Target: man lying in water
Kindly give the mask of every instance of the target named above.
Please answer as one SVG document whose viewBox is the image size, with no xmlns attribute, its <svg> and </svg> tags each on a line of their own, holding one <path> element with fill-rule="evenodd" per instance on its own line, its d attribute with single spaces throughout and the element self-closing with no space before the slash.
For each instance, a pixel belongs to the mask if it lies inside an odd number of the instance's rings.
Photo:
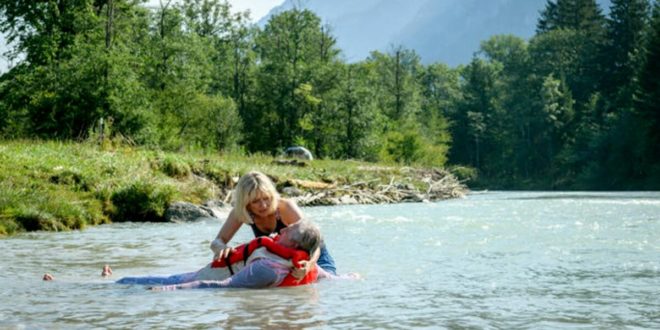
<svg viewBox="0 0 660 330">
<path fill-rule="evenodd" d="M 281 286 L 289 274 L 292 266 L 291 261 L 269 252 L 266 248 L 261 247 L 253 251 L 247 259 L 245 263 L 239 262 L 230 267 L 213 267 L 213 262 L 198 271 L 169 276 L 125 277 L 116 282 L 120 284 L 141 284 L 162 285 L 166 286 L 151 288 L 155 290 L 172 290 L 188 288 L 259 288 Z M 300 221 L 281 230 L 281 234 L 275 243 L 287 248 L 303 250 L 308 253 L 318 248 L 322 241 L 320 230 L 315 225 L 308 221 Z M 317 267 L 318 271 L 318 278 L 359 278 L 358 275 L 337 276 L 326 272 L 322 269 Z M 103 270 L 102 276 L 108 276 L 112 274 L 111 268 L 106 265 Z M 53 280 L 52 275 L 46 273 L 43 280 Z"/>
<path fill-rule="evenodd" d="M 198 279 L 184 283 L 151 288 L 154 290 L 170 290 L 194 288 L 256 288 L 275 287 L 280 285 L 285 279 L 291 270 L 291 262 L 287 260 L 266 251 L 265 248 L 259 248 L 253 252 L 247 260 L 245 267 L 233 275 L 227 278 L 210 280 Z M 306 251 L 308 254 L 319 247 L 322 241 L 319 229 L 309 221 L 300 221 L 282 229 L 276 244 L 286 247 Z M 240 265 L 240 262 L 234 265 Z"/>
</svg>

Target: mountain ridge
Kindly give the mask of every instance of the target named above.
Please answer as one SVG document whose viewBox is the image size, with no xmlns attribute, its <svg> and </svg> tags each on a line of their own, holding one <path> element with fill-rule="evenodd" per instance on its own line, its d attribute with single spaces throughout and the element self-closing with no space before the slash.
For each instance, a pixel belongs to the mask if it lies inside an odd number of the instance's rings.
<svg viewBox="0 0 660 330">
<path fill-rule="evenodd" d="M 346 60 L 352 62 L 363 60 L 374 50 L 387 51 L 393 46 L 401 46 L 415 50 L 420 56 L 423 63 L 442 62 L 452 66 L 468 63 L 478 49 L 481 42 L 496 34 L 512 34 L 527 40 L 534 35 L 538 18 L 548 0 L 362 0 L 358 2 L 347 0 L 334 0 L 330 3 L 326 0 L 287 0 L 282 4 L 274 8 L 257 23 L 264 27 L 270 17 L 289 9 L 298 8 L 308 9 L 316 13 L 325 24 L 329 25 Z M 609 10 L 610 0 L 597 0 L 604 14 Z"/>
</svg>

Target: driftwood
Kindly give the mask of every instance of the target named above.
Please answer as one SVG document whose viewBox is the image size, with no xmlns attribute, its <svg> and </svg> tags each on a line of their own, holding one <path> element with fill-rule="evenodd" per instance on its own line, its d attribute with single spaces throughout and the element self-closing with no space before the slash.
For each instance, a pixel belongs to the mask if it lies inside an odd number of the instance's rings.
<svg viewBox="0 0 660 330">
<path fill-rule="evenodd" d="M 424 170 L 409 168 L 399 170 L 406 175 L 399 180 L 405 180 L 409 182 L 399 182 L 393 175 L 387 184 L 378 184 L 379 179 L 355 182 L 341 185 L 336 183 L 293 179 L 281 180 L 274 179 L 282 196 L 293 200 L 302 206 L 340 205 L 359 204 L 384 204 L 410 202 L 427 202 L 460 197 L 464 196 L 468 188 L 454 176 L 448 172 L 436 169 Z M 231 188 L 235 185 L 233 181 L 231 186 L 219 187 L 215 192 L 220 202 L 228 205 L 231 199 Z M 426 185 L 422 187 L 411 184 L 413 177 L 417 183 L 421 182 Z M 377 171 L 392 170 L 388 168 L 376 168 Z M 238 178 L 232 178 L 236 182 Z"/>
<path fill-rule="evenodd" d="M 424 202 L 441 200 L 451 198 L 461 197 L 467 192 L 467 188 L 452 175 L 447 172 L 439 170 L 420 170 L 408 169 L 410 175 L 419 178 L 429 186 L 423 189 L 419 189 L 407 182 L 396 182 L 393 176 L 387 184 L 374 186 L 364 182 L 360 182 L 347 185 L 338 186 L 328 183 L 297 180 L 290 180 L 302 193 L 292 196 L 287 196 L 304 206 L 356 204 L 377 204 L 411 202 Z"/>
</svg>

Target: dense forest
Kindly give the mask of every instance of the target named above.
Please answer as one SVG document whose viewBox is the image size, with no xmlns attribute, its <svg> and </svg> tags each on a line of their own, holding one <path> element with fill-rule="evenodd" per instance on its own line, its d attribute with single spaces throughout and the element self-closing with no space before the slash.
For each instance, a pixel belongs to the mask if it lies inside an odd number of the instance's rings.
<svg viewBox="0 0 660 330">
<path fill-rule="evenodd" d="M 423 65 L 415 51 L 394 45 L 388 52 L 374 51 L 366 60 L 351 64 L 344 61 L 331 30 L 310 10 L 290 10 L 272 17 L 262 29 L 250 23 L 246 13 L 233 13 L 225 0 L 162 1 L 160 9 L 147 9 L 141 0 L 56 0 L 40 1 L 0 0 L 0 28 L 12 46 L 7 55 L 19 63 L 0 77 L 0 138 L 5 139 L 89 140 L 103 138 L 160 149 L 279 154 L 286 146 L 303 145 L 320 158 L 357 159 L 429 166 L 454 166 L 461 176 L 477 176 L 473 184 L 491 188 L 574 189 L 659 189 L 660 181 L 660 4 L 646 0 L 613 0 L 607 17 L 595 0 L 549 0 L 538 18 L 536 35 L 528 41 L 511 35 L 496 35 L 483 42 L 468 65 L 453 67 L 440 63 Z"/>
</svg>

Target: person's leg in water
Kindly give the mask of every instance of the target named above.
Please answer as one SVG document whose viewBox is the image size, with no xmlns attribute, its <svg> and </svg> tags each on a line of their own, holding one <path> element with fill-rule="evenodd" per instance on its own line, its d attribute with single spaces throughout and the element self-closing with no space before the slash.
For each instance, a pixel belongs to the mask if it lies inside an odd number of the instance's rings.
<svg viewBox="0 0 660 330">
<path fill-rule="evenodd" d="M 105 264 L 101 273 L 101 276 L 104 277 L 108 277 L 112 275 L 112 270 L 109 265 Z"/>
<path fill-rule="evenodd" d="M 197 272 L 193 272 L 178 274 L 167 276 L 151 276 L 129 277 L 124 277 L 116 281 L 115 283 L 120 284 L 127 284 L 150 285 L 173 285 L 177 284 L 186 283 L 194 280 Z"/>
<path fill-rule="evenodd" d="M 104 265 L 101 274 L 102 277 L 108 277 L 112 275 L 112 270 L 109 265 Z M 45 273 L 42 278 L 42 280 L 47 281 L 52 281 L 56 278 L 51 274 L 49 273 Z"/>
<path fill-rule="evenodd" d="M 158 287 L 152 287 L 151 290 L 158 291 L 171 291 L 181 289 L 212 288 L 262 288 L 278 286 L 289 273 L 289 268 L 271 260 L 265 259 L 257 259 L 236 274 L 222 281 L 196 281 L 175 285 L 169 285 Z"/>
</svg>

